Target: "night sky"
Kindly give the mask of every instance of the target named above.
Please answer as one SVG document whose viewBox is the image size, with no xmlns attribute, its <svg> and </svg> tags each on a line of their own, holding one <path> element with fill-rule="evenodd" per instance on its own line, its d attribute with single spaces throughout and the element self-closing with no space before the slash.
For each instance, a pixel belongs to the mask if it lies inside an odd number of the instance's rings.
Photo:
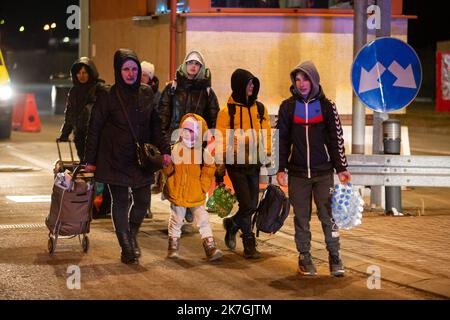
<svg viewBox="0 0 450 320">
<path fill-rule="evenodd" d="M 67 37 L 76 38 L 79 32 L 76 30 L 72 31 L 66 28 L 66 21 L 69 16 L 66 12 L 67 7 L 73 4 L 78 5 L 79 0 L 48 0 L 44 1 L 6 0 L 0 2 L 0 27 L 2 47 L 6 46 L 9 49 L 17 50 L 26 49 L 46 48 L 50 37 L 62 38 Z M 55 29 L 48 31 L 43 30 L 44 25 L 53 23 L 54 21 L 57 25 Z M 25 28 L 25 32 L 19 32 L 19 29 L 22 24 Z M 1 23 L 4 19 L 4 24 Z"/>
<path fill-rule="evenodd" d="M 414 15 L 418 16 L 418 19 L 412 20 L 409 21 L 408 30 L 408 42 L 415 48 L 435 47 L 437 41 L 450 40 L 449 14 L 443 1 L 419 0 L 403 0 L 403 13 L 409 15 Z"/>
<path fill-rule="evenodd" d="M 78 0 L 57 0 L 37 1 L 13 0 L 15 1 L 2 0 L 0 4 L 0 23 L 3 18 L 6 24 L 0 25 L 0 29 L 2 37 L 2 45 L 14 49 L 28 49 L 46 47 L 49 36 L 48 32 L 43 32 L 43 27 L 46 23 L 57 22 L 57 28 L 52 30 L 53 36 L 60 37 L 76 37 L 78 32 L 68 30 L 65 25 L 68 14 L 66 14 L 66 8 L 72 4 L 78 4 Z M 404 14 L 413 15 L 418 15 L 418 20 L 409 20 L 409 42 L 414 48 L 435 47 L 436 41 L 446 40 L 450 40 L 450 32 L 448 26 L 448 13 L 444 9 L 444 5 L 442 1 L 421 0 L 404 0 Z M 17 31 L 21 25 L 25 25 L 25 32 L 21 33 Z"/>
</svg>

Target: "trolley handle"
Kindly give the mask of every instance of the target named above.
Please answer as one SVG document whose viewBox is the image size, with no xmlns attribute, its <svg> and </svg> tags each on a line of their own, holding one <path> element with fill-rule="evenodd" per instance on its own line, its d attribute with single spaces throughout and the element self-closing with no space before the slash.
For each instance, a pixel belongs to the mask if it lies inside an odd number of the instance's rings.
<svg viewBox="0 0 450 320">
<path fill-rule="evenodd" d="M 75 167 L 75 162 L 73 154 L 72 143 L 70 139 L 69 139 L 66 141 L 63 142 L 68 142 L 69 146 L 71 159 L 73 167 Z M 62 160 L 60 144 L 62 142 L 60 138 L 57 138 L 56 141 L 58 153 L 59 159 L 62 163 L 63 160 Z"/>
<path fill-rule="evenodd" d="M 69 190 L 73 190 L 78 174 L 86 172 L 85 169 L 85 167 L 87 166 L 79 164 L 81 165 L 76 166 L 72 174 L 71 184 L 69 188 Z"/>
</svg>

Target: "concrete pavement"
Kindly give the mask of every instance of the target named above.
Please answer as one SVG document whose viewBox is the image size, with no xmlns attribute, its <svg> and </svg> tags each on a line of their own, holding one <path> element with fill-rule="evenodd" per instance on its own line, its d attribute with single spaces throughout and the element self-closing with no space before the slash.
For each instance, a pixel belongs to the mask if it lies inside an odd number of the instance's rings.
<svg viewBox="0 0 450 320">
<path fill-rule="evenodd" d="M 311 279 L 300 278 L 296 275 L 297 257 L 295 246 L 292 213 L 280 232 L 272 236 L 260 234 L 259 247 L 263 255 L 262 261 L 249 262 L 236 255 L 242 255 L 242 245 L 239 240 L 236 254 L 226 251 L 225 260 L 210 274 L 204 260 L 201 245 L 197 235 L 188 230 L 183 247 L 185 258 L 175 263 L 164 261 L 168 212 L 168 203 L 160 201 L 158 195 L 152 197 L 155 219 L 147 220 L 139 237 L 145 254 L 141 266 L 134 270 L 117 262 L 118 248 L 109 220 L 97 220 L 92 223 L 92 253 L 83 256 L 75 240 L 68 240 L 68 246 L 62 242 L 57 258 L 50 258 L 45 250 L 47 232 L 42 223 L 48 204 L 29 204 L 25 212 L 21 212 L 23 206 L 19 204 L 0 207 L 0 247 L 1 255 L 0 290 L 2 298 L 15 299 L 29 298 L 42 299 L 80 299 L 79 293 L 64 290 L 67 264 L 79 264 L 83 271 L 86 299 L 128 299 L 132 298 L 163 299 L 194 299 L 188 288 L 199 283 L 220 284 L 220 291 L 196 293 L 197 299 L 247 299 L 266 299 L 267 287 L 278 289 L 270 299 L 346 298 L 395 299 L 450 299 L 450 272 L 448 268 L 450 257 L 450 217 L 448 188 L 416 188 L 402 191 L 405 212 L 411 214 L 403 217 L 390 217 L 369 209 L 364 213 L 362 225 L 349 231 L 341 231 L 341 253 L 349 275 L 343 280 L 329 278 L 327 255 L 319 222 L 314 213 L 312 220 L 312 253 L 318 267 L 319 276 Z M 55 159 L 56 153 L 42 154 L 42 150 L 54 150 L 54 144 L 48 136 L 54 137 L 61 123 L 62 117 L 49 117 L 41 134 L 13 133 L 14 145 L 1 143 L 2 164 L 28 166 L 33 171 L 10 173 L 2 173 L 1 194 L 34 194 L 38 190 L 51 190 L 51 159 Z M 369 290 L 365 287 L 371 265 L 380 268 L 381 288 Z M 213 214 L 212 219 L 215 234 L 222 249 L 224 232 L 221 226 L 222 219 Z M 430 141 L 423 146 L 434 150 L 450 141 L 449 136 L 441 136 L 437 145 Z M 20 189 L 15 189 L 15 178 L 24 181 Z M 137 279 L 146 284 L 145 289 L 134 283 Z M 266 270 L 273 270 L 272 280 L 268 280 Z M 414 135 L 411 131 L 410 144 L 414 146 Z M 185 291 L 175 290 L 180 282 Z M 242 283 L 248 285 L 250 289 L 242 289 Z M 164 280 L 161 285 L 154 277 Z M 36 283 L 46 284 L 39 287 Z M 5 158 L 5 153 L 12 157 Z"/>
</svg>

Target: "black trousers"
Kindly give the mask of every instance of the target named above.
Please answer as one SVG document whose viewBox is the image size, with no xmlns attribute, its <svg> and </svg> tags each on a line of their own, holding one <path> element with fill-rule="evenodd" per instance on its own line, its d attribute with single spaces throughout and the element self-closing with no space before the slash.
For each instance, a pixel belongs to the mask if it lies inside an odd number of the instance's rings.
<svg viewBox="0 0 450 320">
<path fill-rule="evenodd" d="M 226 165 L 228 175 L 231 181 L 238 201 L 239 209 L 236 214 L 232 218 L 233 222 L 239 226 L 243 234 L 248 234 L 252 233 L 252 227 L 251 223 L 252 217 L 258 206 L 259 194 L 259 169 L 257 174 L 251 170 L 248 171 L 228 165 Z"/>
<path fill-rule="evenodd" d="M 316 177 L 310 179 L 301 177 L 289 176 L 289 196 L 290 202 L 294 209 L 295 239 L 297 250 L 301 253 L 309 252 L 311 248 L 311 238 L 310 225 L 312 206 L 312 197 L 314 197 L 314 201 L 316 205 L 318 217 L 321 223 L 323 232 L 325 237 L 326 246 L 328 251 L 336 254 L 340 248 L 338 228 L 333 224 L 330 204 L 331 200 L 330 188 L 332 188 L 334 183 L 332 174 L 328 174 Z"/>
<path fill-rule="evenodd" d="M 108 185 L 111 194 L 112 210 L 112 215 L 114 226 L 116 232 L 126 232 L 130 230 L 130 223 L 136 224 L 140 225 L 144 219 L 145 215 L 150 204 L 150 185 L 144 187 L 131 189 L 132 191 L 132 199 L 131 208 L 130 208 L 128 187 L 113 185 Z"/>
</svg>

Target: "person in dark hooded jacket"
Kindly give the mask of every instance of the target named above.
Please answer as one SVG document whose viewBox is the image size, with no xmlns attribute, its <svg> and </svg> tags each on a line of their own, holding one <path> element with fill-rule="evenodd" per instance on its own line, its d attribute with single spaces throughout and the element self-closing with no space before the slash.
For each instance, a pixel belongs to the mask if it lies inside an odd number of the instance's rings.
<svg viewBox="0 0 450 320">
<path fill-rule="evenodd" d="M 326 98 L 320 85 L 320 76 L 314 64 L 310 61 L 306 61 L 296 67 L 290 74 L 292 83 L 291 90 L 292 96 L 282 102 L 279 110 L 277 127 L 279 131 L 279 169 L 277 175 L 277 180 L 280 185 L 287 186 L 286 179 L 289 173 L 289 199 L 294 209 L 295 239 L 299 254 L 298 271 L 304 275 L 315 275 L 316 271 L 310 252 L 311 233 L 309 224 L 311 216 L 311 204 L 313 195 L 317 209 L 318 217 L 321 222 L 329 257 L 330 274 L 334 276 L 342 276 L 345 272 L 339 254 L 340 245 L 338 229 L 332 219 L 330 203 L 330 189 L 334 185 L 333 174 L 335 169 L 342 184 L 351 181 L 351 176 L 347 169 L 342 127 L 335 104 Z"/>
<path fill-rule="evenodd" d="M 225 238 L 225 245 L 234 251 L 236 244 L 236 234 L 241 229 L 244 248 L 244 257 L 249 258 L 260 258 L 260 253 L 256 248 L 256 239 L 252 229 L 251 221 L 258 205 L 259 191 L 259 175 L 261 166 L 264 159 L 259 158 L 260 154 L 271 155 L 271 129 L 268 111 L 257 99 L 260 87 L 259 79 L 246 70 L 238 69 L 232 74 L 231 81 L 232 93 L 226 106 L 220 110 L 217 121 L 217 129 L 221 134 L 216 136 L 216 156 L 226 160 L 226 170 L 233 185 L 239 205 L 239 209 L 235 215 L 223 220 L 223 224 L 226 231 Z M 223 166 L 220 166 L 216 176 L 216 182 L 222 183 L 224 174 Z M 252 157 L 252 151 L 258 153 L 257 158 Z M 234 109 L 234 116 L 231 115 L 230 109 Z M 241 157 L 239 150 L 245 150 Z M 231 134 L 230 129 L 234 129 L 234 135 Z M 219 154 L 218 150 L 222 150 L 223 154 Z M 250 133 L 249 137 L 244 135 Z M 231 155 L 230 146 L 233 151 Z M 240 138 L 239 134 L 244 134 Z M 239 162 L 244 159 L 244 163 Z"/>
<path fill-rule="evenodd" d="M 121 257 L 122 262 L 129 264 L 135 264 L 139 263 L 140 250 L 137 241 L 137 235 L 147 209 L 150 203 L 150 186 L 153 181 L 153 173 L 144 171 L 139 167 L 137 162 L 135 141 L 123 109 L 125 109 L 139 143 L 153 143 L 164 156 L 164 165 L 168 165 L 170 161 L 170 146 L 164 133 L 161 129 L 161 121 L 153 100 L 153 94 L 149 86 L 141 84 L 141 68 L 140 63 L 135 53 L 128 49 L 119 49 L 114 56 L 115 83 L 110 90 L 103 90 L 99 92 L 98 98 L 93 110 L 87 139 L 85 160 L 87 171 L 95 171 L 95 180 L 108 184 L 112 200 L 112 217 L 117 237 L 122 250 Z M 131 188 L 133 200 L 131 210 L 129 210 L 129 188 Z"/>
<path fill-rule="evenodd" d="M 92 60 L 86 57 L 81 57 L 72 65 L 70 73 L 72 78 L 73 86 L 69 92 L 66 104 L 65 119 L 64 123 L 61 129 L 60 141 L 68 141 L 70 134 L 74 133 L 74 141 L 79 159 L 84 159 L 85 143 L 91 111 L 96 99 L 98 87 L 103 86 L 103 81 L 99 79 L 99 75 L 95 65 Z"/>
<path fill-rule="evenodd" d="M 60 141 L 69 141 L 70 133 L 74 134 L 74 141 L 80 162 L 84 158 L 86 137 L 87 135 L 89 120 L 93 106 L 97 97 L 97 91 L 104 86 L 104 81 L 99 78 L 99 74 L 93 61 L 86 57 L 80 57 L 72 66 L 70 71 L 72 78 L 73 86 L 70 90 L 67 99 L 64 124 L 61 128 L 61 134 L 59 138 Z M 110 198 L 109 191 L 103 189 L 101 206 L 97 212 L 96 206 L 93 209 L 93 218 L 95 219 L 107 216 L 110 211 Z"/>
</svg>

